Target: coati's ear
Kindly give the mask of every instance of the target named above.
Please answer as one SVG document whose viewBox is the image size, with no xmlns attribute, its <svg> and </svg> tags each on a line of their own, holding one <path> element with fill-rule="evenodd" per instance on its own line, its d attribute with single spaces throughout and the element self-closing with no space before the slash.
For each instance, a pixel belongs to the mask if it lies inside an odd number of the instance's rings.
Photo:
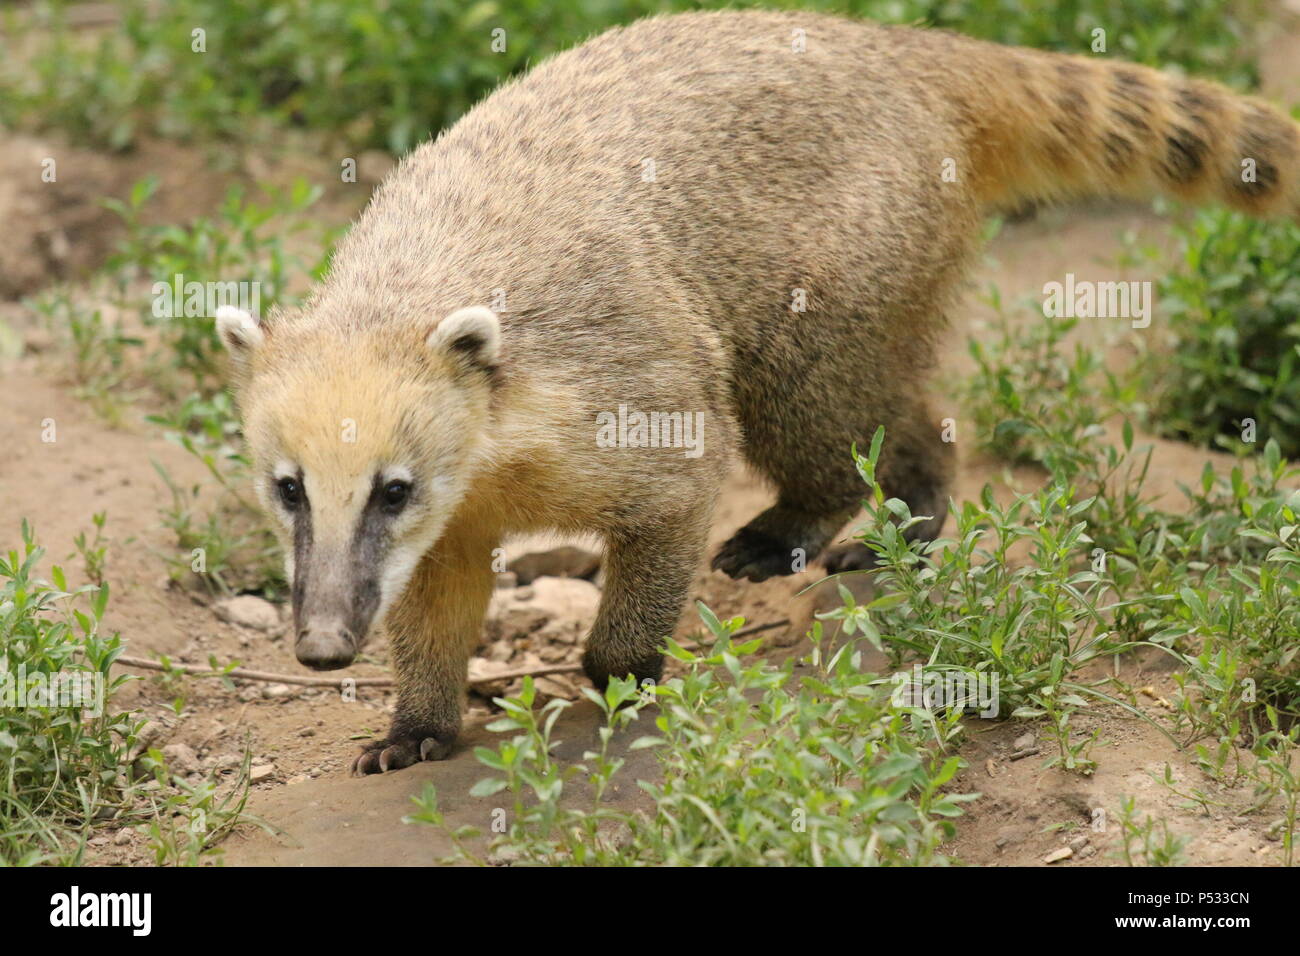
<svg viewBox="0 0 1300 956">
<path fill-rule="evenodd" d="M 242 364 L 247 361 L 253 351 L 263 344 L 265 337 L 257 319 L 245 310 L 229 305 L 222 305 L 216 311 L 216 328 L 220 339 L 235 361 Z"/>
<path fill-rule="evenodd" d="M 456 310 L 442 319 L 427 336 L 426 343 L 431 349 L 446 352 L 486 371 L 493 371 L 497 366 L 500 347 L 500 324 L 497 315 L 486 307 L 473 306 Z"/>
</svg>

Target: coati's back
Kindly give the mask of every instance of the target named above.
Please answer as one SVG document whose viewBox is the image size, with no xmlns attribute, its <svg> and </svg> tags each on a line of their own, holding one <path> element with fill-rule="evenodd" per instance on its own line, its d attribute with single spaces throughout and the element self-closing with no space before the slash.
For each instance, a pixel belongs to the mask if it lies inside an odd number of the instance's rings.
<svg viewBox="0 0 1300 956">
<path fill-rule="evenodd" d="M 723 12 L 656 18 L 615 30 L 556 57 L 497 91 L 435 142 L 413 152 L 386 183 L 342 247 L 314 314 L 350 323 L 439 313 L 467 302 L 498 303 L 511 350 L 552 349 L 557 329 L 582 338 L 582 375 L 592 375 L 593 350 L 623 351 L 638 344 L 733 358 L 772 348 L 772 337 L 860 318 L 883 320 L 870 333 L 884 349 L 932 329 L 975 241 L 980 211 L 990 206 L 1077 195 L 1170 193 L 1190 199 L 1224 201 L 1258 213 L 1293 215 L 1297 206 L 1297 138 L 1294 124 L 1269 107 L 1208 83 L 1176 79 L 1123 62 L 1002 47 L 936 31 L 893 28 L 805 13 Z M 796 289 L 808 295 L 805 314 L 789 311 Z"/>
</svg>

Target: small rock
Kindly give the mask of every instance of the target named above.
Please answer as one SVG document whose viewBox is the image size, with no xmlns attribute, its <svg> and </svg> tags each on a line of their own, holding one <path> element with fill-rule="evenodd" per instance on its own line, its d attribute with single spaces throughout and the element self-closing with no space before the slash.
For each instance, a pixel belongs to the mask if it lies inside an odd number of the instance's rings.
<svg viewBox="0 0 1300 956">
<path fill-rule="evenodd" d="M 47 352 L 55 347 L 54 337 L 45 329 L 37 328 L 32 328 L 25 331 L 22 337 L 28 351 L 35 353 Z"/>
<path fill-rule="evenodd" d="M 272 603 L 254 595 L 240 595 L 235 597 L 223 599 L 214 603 L 213 608 L 218 618 L 229 623 L 262 631 L 268 631 L 279 626 L 280 616 L 278 608 Z"/>
<path fill-rule="evenodd" d="M 543 626 L 549 620 L 546 611 L 541 608 L 526 604 L 508 604 L 500 608 L 494 619 L 497 631 L 502 638 L 514 638 L 530 634 Z"/>
<path fill-rule="evenodd" d="M 261 764 L 250 767 L 250 780 L 255 783 L 270 779 L 275 773 L 275 768 L 273 764 Z"/>
<path fill-rule="evenodd" d="M 134 830 L 127 828 L 118 831 L 113 840 L 115 845 L 122 846 L 129 844 L 132 840 Z"/>
<path fill-rule="evenodd" d="M 600 556 L 572 546 L 566 546 L 544 551 L 525 554 L 508 563 L 508 570 L 514 572 L 520 585 L 527 585 L 544 576 L 567 578 L 589 579 L 595 575 L 601 564 Z"/>
<path fill-rule="evenodd" d="M 476 657 L 469 660 L 468 675 L 475 691 L 482 695 L 491 697 L 500 696 L 504 693 L 506 686 L 506 680 L 494 680 L 493 678 L 512 669 L 508 664 Z"/>
<path fill-rule="evenodd" d="M 233 769 L 240 767 L 243 761 L 240 755 L 233 753 L 225 753 L 214 758 L 212 762 L 212 768 L 219 771 Z"/>
<path fill-rule="evenodd" d="M 1088 844 L 1090 837 L 1086 834 L 1081 834 L 1069 841 L 1070 848 L 1077 852 L 1081 850 L 1084 846 Z"/>
<path fill-rule="evenodd" d="M 281 699 L 289 697 L 294 693 L 293 689 L 290 685 L 282 683 L 271 683 L 263 686 L 261 693 L 263 698 L 268 699 Z"/>
<path fill-rule="evenodd" d="M 303 737 L 310 737 L 315 736 L 316 730 L 311 727 L 304 727 L 298 732 L 298 736 Z"/>
<path fill-rule="evenodd" d="M 1016 738 L 1013 744 L 1013 749 L 1018 751 L 1027 749 L 1033 746 L 1036 742 L 1036 735 L 1032 732 L 1028 732 Z"/>
<path fill-rule="evenodd" d="M 133 762 L 161 740 L 167 729 L 165 725 L 155 720 L 147 720 L 138 733 L 128 757 L 128 762 Z"/>
<path fill-rule="evenodd" d="M 576 699 L 579 695 L 577 687 L 560 674 L 553 674 L 539 677 L 534 680 L 538 692 L 552 698 Z"/>
<path fill-rule="evenodd" d="M 548 664 L 558 664 L 566 662 L 568 658 L 568 654 L 566 650 L 563 646 L 548 645 L 544 645 L 539 648 L 539 655 L 544 662 Z"/>
<path fill-rule="evenodd" d="M 199 769 L 198 760 L 194 750 L 189 745 L 182 743 L 173 743 L 166 746 L 161 750 L 170 771 L 184 776 Z"/>
<path fill-rule="evenodd" d="M 1068 847 L 1063 847 L 1053 851 L 1043 858 L 1044 864 L 1050 864 L 1065 860 L 1073 857 L 1074 851 Z"/>
<path fill-rule="evenodd" d="M 546 612 L 549 619 L 588 627 L 595 616 L 601 597 L 600 590 L 588 581 L 574 578 L 540 577 L 532 585 L 533 592 L 532 603 Z"/>
<path fill-rule="evenodd" d="M 1088 844 L 1079 851 L 1079 856 L 1082 858 L 1088 858 L 1092 856 L 1096 853 L 1096 848 L 1090 844 Z"/>
</svg>

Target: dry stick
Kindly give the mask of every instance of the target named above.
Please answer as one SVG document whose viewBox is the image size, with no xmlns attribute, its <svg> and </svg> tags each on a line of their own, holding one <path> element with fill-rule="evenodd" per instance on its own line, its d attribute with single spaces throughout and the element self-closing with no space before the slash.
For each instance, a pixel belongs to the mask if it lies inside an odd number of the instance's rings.
<svg viewBox="0 0 1300 956">
<path fill-rule="evenodd" d="M 280 674 L 236 667 L 228 671 L 216 671 L 195 665 L 181 664 L 164 664 L 148 659 L 122 655 L 114 662 L 127 666 L 150 670 L 176 672 L 205 677 L 223 676 L 238 679 L 321 687 L 336 687 L 345 680 L 351 681 L 353 686 L 385 687 L 392 686 L 395 680 L 389 677 L 330 678 Z M 521 677 L 577 672 L 582 670 L 581 664 L 558 664 L 526 668 L 469 678 L 468 683 L 472 685 L 514 680 Z M 732 637 L 739 638 L 788 625 L 789 618 L 740 630 Z M 694 642 L 685 642 L 680 645 L 687 650 L 697 649 L 700 645 Z"/>
</svg>

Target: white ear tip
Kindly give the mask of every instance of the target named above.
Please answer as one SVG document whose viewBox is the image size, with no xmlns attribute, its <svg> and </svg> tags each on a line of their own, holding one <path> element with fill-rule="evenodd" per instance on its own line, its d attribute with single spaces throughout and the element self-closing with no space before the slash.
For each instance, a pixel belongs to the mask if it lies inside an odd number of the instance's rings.
<svg viewBox="0 0 1300 956">
<path fill-rule="evenodd" d="M 216 312 L 216 318 L 219 321 L 236 322 L 254 322 L 253 317 L 247 311 L 235 306 L 227 304 L 220 305 Z"/>
<path fill-rule="evenodd" d="M 437 324 L 427 337 L 427 343 L 432 347 L 445 347 L 462 340 L 472 344 L 471 349 L 479 361 L 490 363 L 495 360 L 500 346 L 500 326 L 498 316 L 489 308 L 482 306 L 471 306 L 458 309 L 450 313 Z"/>
<path fill-rule="evenodd" d="M 244 347 L 260 343 L 262 335 L 257 319 L 245 310 L 231 305 L 226 304 L 218 307 L 215 316 L 217 330 L 223 339 L 231 346 Z"/>
</svg>

